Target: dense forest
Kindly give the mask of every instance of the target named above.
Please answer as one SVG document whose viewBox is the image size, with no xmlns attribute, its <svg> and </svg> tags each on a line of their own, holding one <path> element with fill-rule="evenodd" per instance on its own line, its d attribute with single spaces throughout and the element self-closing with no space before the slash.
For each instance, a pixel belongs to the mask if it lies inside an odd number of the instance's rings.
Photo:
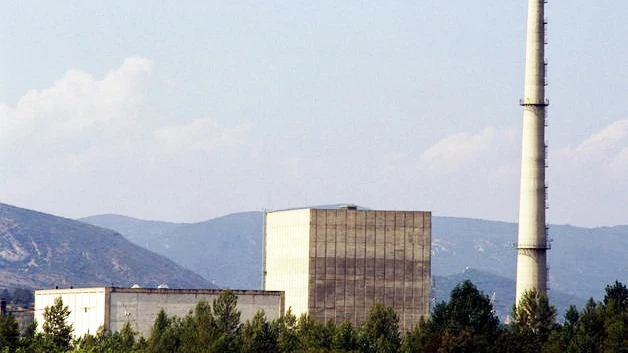
<svg viewBox="0 0 628 353">
<path fill-rule="evenodd" d="M 581 311 L 572 305 L 564 315 L 564 320 L 558 320 L 556 310 L 549 302 L 546 296 L 533 291 L 527 292 L 512 313 L 512 321 L 501 324 L 495 313 L 489 297 L 481 292 L 468 280 L 454 287 L 448 300 L 435 305 L 430 317 L 420 321 L 414 329 L 408 332 L 400 333 L 397 315 L 392 308 L 377 303 L 370 309 L 367 321 L 358 328 L 348 323 L 319 322 L 306 315 L 296 318 L 290 311 L 278 320 L 267 320 L 263 312 L 258 312 L 253 319 L 241 324 L 236 295 L 226 290 L 212 304 L 202 301 L 186 317 L 170 317 L 162 310 L 156 320 L 149 337 L 139 337 L 128 324 L 119 332 L 100 331 L 95 335 L 72 340 L 72 327 L 67 322 L 69 310 L 58 297 L 54 305 L 45 309 L 41 333 L 36 333 L 34 323 L 21 336 L 16 321 L 10 316 L 0 316 L 0 352 L 144 352 L 148 353 L 253 352 L 301 352 L 305 353 L 360 352 L 366 353 L 423 352 L 628 352 L 628 291 L 625 285 L 617 281 L 607 286 L 604 298 L 600 303 L 590 299 Z"/>
</svg>

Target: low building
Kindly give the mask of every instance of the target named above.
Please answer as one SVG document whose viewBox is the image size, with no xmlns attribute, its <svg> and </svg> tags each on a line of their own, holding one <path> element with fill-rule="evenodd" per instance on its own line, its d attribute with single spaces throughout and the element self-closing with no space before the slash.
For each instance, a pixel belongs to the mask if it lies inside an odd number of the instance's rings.
<svg viewBox="0 0 628 353">
<path fill-rule="evenodd" d="M 199 301 L 204 300 L 211 304 L 221 294 L 222 290 L 196 289 L 121 288 L 115 287 L 97 287 L 95 288 L 80 288 L 41 290 L 35 291 L 35 317 L 40 331 L 44 321 L 43 316 L 44 309 L 53 305 L 55 298 L 61 296 L 64 306 L 68 306 L 70 313 L 68 320 L 74 329 L 73 333 L 74 337 L 81 337 L 87 334 L 95 334 L 100 326 L 113 332 L 121 330 L 127 321 L 144 337 L 148 337 L 159 311 L 163 308 L 169 316 L 185 316 L 193 309 Z M 259 310 L 263 310 L 268 319 L 278 319 L 284 312 L 284 293 L 280 291 L 232 290 L 238 299 L 238 309 L 241 313 L 241 322 L 252 318 Z"/>
<path fill-rule="evenodd" d="M 431 289 L 431 213 L 419 211 L 400 211 L 358 210 L 354 205 L 335 209 L 303 209 L 269 212 L 265 216 L 264 271 L 264 289 L 285 291 L 286 304 L 297 316 L 306 313 L 323 323 L 330 319 L 338 323 L 347 320 L 358 326 L 366 320 L 369 308 L 376 303 L 382 303 L 395 309 L 399 316 L 400 328 L 404 331 L 409 330 L 418 324 L 420 317 L 428 317 Z"/>
</svg>

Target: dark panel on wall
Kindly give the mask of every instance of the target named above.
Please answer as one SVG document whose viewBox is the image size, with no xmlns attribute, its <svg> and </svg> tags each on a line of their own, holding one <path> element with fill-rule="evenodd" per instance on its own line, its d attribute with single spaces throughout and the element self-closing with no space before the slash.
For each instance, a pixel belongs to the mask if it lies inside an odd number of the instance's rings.
<svg viewBox="0 0 628 353">
<path fill-rule="evenodd" d="M 312 222 L 311 247 L 316 251 L 311 251 L 310 296 L 310 313 L 315 318 L 322 321 L 332 319 L 338 322 L 349 320 L 356 326 L 361 324 L 366 318 L 368 310 L 375 302 L 381 302 L 394 308 L 399 315 L 401 328 L 406 331 L 417 324 L 420 317 L 429 315 L 431 257 L 430 253 L 431 235 L 431 216 L 429 212 L 366 211 L 346 210 L 316 210 L 312 209 Z"/>
</svg>

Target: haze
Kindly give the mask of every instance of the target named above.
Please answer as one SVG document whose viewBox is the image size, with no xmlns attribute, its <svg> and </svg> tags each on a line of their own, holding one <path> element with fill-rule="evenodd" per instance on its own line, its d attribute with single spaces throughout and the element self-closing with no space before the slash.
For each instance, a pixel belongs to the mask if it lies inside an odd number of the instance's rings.
<svg viewBox="0 0 628 353">
<path fill-rule="evenodd" d="M 431 210 L 434 215 L 513 221 L 517 220 L 522 108 L 517 104 L 523 90 L 526 2 L 496 1 L 479 6 L 475 1 L 352 1 L 176 2 L 162 5 L 147 1 L 73 2 L 0 2 L 0 202 L 73 218 L 106 213 L 172 221 L 199 221 L 233 212 L 347 202 L 383 209 Z M 551 1 L 547 7 L 549 40 L 548 59 L 549 222 L 588 226 L 628 224 L 628 148 L 627 1 Z"/>
</svg>

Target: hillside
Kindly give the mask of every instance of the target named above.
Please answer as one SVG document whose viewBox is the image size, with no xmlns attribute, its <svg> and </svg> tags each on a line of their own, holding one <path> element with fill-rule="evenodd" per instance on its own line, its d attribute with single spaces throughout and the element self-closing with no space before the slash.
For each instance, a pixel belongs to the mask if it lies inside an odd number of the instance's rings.
<svg viewBox="0 0 628 353">
<path fill-rule="evenodd" d="M 262 212 L 246 212 L 233 214 L 199 223 L 187 224 L 147 221 L 121 216 L 111 215 L 88 217 L 82 221 L 116 230 L 135 243 L 159 253 L 187 267 L 222 286 L 237 288 L 261 288 L 261 271 L 263 220 Z M 554 224 L 550 229 L 550 236 L 553 240 L 549 253 L 550 277 L 550 287 L 552 291 L 561 291 L 580 298 L 601 298 L 605 285 L 615 280 L 628 282 L 625 253 L 628 248 L 628 226 L 585 228 Z M 515 223 L 499 222 L 474 219 L 449 217 L 432 217 L 432 273 L 441 277 L 464 272 L 468 267 L 510 279 L 514 279 L 516 252 L 513 244 L 516 240 L 517 228 Z"/>
<path fill-rule="evenodd" d="M 131 241 L 155 252 L 163 255 L 201 275 L 221 287 L 239 289 L 261 289 L 262 243 L 263 214 L 259 212 L 246 212 L 232 214 L 203 222 L 190 224 L 147 221 L 116 215 L 92 216 L 80 220 L 84 222 L 118 231 Z"/>
<path fill-rule="evenodd" d="M 606 285 L 616 280 L 628 283 L 628 262 L 625 257 L 628 246 L 628 226 L 585 228 L 566 225 L 551 225 L 549 231 L 552 249 L 548 251 L 548 264 L 550 268 L 549 286 L 551 290 L 567 292 L 584 298 L 593 297 L 601 299 Z M 468 267 L 489 272 L 505 277 L 514 278 L 515 271 L 516 251 L 513 245 L 517 236 L 517 225 L 512 223 L 449 217 L 434 217 L 432 250 L 433 254 L 433 274 L 444 275 L 461 272 Z"/>
<path fill-rule="evenodd" d="M 221 286 L 244 289 L 257 289 L 261 287 L 261 270 L 263 222 L 262 212 L 248 212 L 233 214 L 199 223 L 186 224 L 146 221 L 114 215 L 88 217 L 83 221 L 110 228 L 120 232 L 131 241 L 164 255 L 202 275 Z M 606 285 L 616 280 L 628 282 L 628 275 L 625 253 L 628 248 L 628 226 L 589 228 L 557 225 L 550 227 L 550 236 L 553 240 L 549 255 L 551 295 L 578 298 L 601 298 Z M 502 281 L 496 277 L 508 279 L 510 284 L 501 286 L 499 297 L 514 296 L 514 282 L 516 251 L 513 244 L 516 240 L 517 229 L 515 223 L 448 217 L 433 217 L 432 262 L 432 272 L 434 276 L 455 278 L 469 269 L 473 269 L 496 276 L 491 281 Z"/>
<path fill-rule="evenodd" d="M 0 204 L 0 281 L 3 287 L 51 288 L 57 286 L 61 287 L 78 286 L 130 286 L 137 283 L 145 287 L 155 287 L 165 281 L 170 287 L 203 288 L 210 288 L 211 284 L 200 276 L 176 264 L 167 258 L 149 251 L 132 243 L 114 231 L 72 220 L 4 204 Z"/>
</svg>

